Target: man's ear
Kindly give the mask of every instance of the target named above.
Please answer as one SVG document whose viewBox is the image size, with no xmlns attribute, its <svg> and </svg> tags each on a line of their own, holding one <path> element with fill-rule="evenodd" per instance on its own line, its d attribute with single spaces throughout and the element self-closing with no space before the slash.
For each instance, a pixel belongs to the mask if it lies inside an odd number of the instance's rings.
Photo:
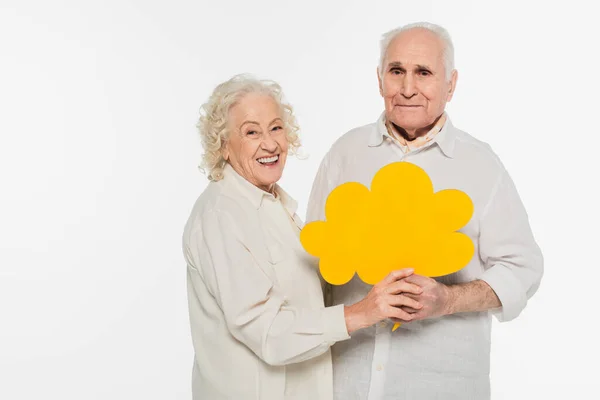
<svg viewBox="0 0 600 400">
<path fill-rule="evenodd" d="M 458 73 L 456 69 L 454 69 L 451 74 L 451 76 L 449 84 L 449 89 L 447 97 L 447 102 L 450 102 L 453 96 L 456 86 L 458 77 Z"/>
<path fill-rule="evenodd" d="M 383 98 L 382 76 L 381 78 L 379 67 L 377 69 L 377 76 L 379 88 L 379 93 Z"/>
</svg>

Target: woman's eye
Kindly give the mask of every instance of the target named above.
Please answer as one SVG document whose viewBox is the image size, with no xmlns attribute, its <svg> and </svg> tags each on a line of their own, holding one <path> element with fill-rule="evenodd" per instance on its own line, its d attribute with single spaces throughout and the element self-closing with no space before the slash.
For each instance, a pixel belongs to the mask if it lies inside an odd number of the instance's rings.
<svg viewBox="0 0 600 400">
<path fill-rule="evenodd" d="M 277 131 L 283 129 L 281 126 L 276 126 L 272 128 L 273 131 Z"/>
<path fill-rule="evenodd" d="M 253 135 L 257 134 L 257 132 L 253 130 L 249 131 L 248 130 L 247 135 Z"/>
</svg>

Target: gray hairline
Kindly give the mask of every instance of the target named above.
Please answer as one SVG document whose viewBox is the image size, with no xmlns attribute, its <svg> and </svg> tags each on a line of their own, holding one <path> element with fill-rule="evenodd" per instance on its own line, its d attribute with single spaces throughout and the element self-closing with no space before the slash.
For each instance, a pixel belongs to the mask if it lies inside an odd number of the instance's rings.
<svg viewBox="0 0 600 400">
<path fill-rule="evenodd" d="M 383 34 L 380 43 L 380 57 L 378 71 L 380 78 L 383 76 L 383 68 L 386 54 L 390 44 L 400 33 L 419 28 L 428 30 L 436 35 L 444 44 L 443 55 L 446 79 L 450 80 L 454 66 L 454 48 L 452 40 L 447 30 L 439 25 L 427 22 L 417 22 L 415 23 L 411 23 L 389 31 Z"/>
</svg>

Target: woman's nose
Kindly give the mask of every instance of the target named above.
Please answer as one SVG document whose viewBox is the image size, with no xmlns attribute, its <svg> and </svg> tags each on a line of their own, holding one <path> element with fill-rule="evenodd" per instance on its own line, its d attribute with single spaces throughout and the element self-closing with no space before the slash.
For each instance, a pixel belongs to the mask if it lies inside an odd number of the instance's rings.
<svg viewBox="0 0 600 400">
<path fill-rule="evenodd" d="M 272 152 L 276 150 L 278 146 L 278 145 L 275 139 L 269 134 L 263 135 L 263 139 L 261 143 L 262 148 L 267 151 Z"/>
</svg>

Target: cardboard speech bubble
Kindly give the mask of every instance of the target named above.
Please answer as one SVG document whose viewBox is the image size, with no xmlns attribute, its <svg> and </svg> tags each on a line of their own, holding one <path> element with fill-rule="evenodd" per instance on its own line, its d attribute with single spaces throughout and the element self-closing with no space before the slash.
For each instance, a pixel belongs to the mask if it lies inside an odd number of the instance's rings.
<svg viewBox="0 0 600 400">
<path fill-rule="evenodd" d="M 314 221 L 305 225 L 300 234 L 300 240 L 307 253 L 319 258 L 319 268 L 324 280 L 333 285 L 342 285 L 350 281 L 356 273 L 364 283 L 375 285 L 393 270 L 412 267 L 415 274 L 431 277 L 443 276 L 456 272 L 468 264 L 474 254 L 474 245 L 468 236 L 457 231 L 467 224 L 472 217 L 474 206 L 468 195 L 457 189 L 446 189 L 434 193 L 432 181 L 423 169 L 411 163 L 402 161 L 389 164 L 380 169 L 372 180 L 370 190 L 358 182 L 347 182 L 336 187 L 328 196 L 325 207 L 325 221 Z M 393 331 L 400 325 L 395 324 Z"/>
</svg>

